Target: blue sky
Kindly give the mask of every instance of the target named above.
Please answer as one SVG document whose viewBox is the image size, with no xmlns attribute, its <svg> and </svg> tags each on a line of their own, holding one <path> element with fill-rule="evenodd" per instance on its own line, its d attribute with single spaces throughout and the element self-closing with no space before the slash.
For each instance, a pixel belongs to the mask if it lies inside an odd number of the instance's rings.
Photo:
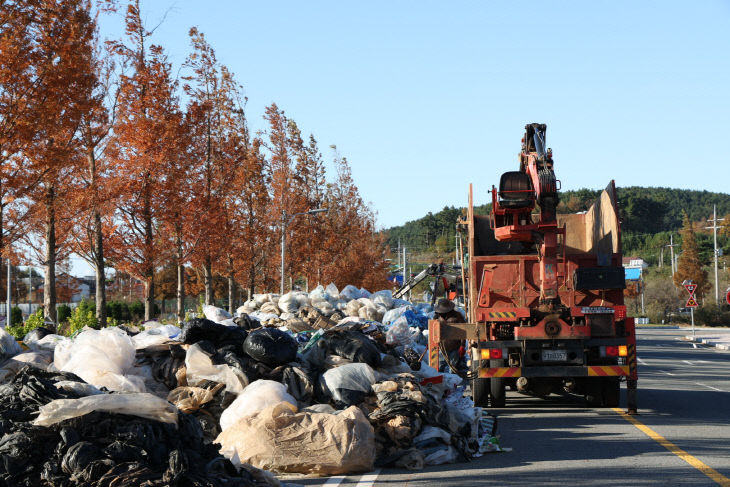
<svg viewBox="0 0 730 487">
<path fill-rule="evenodd" d="M 548 123 L 548 146 L 553 148 L 557 174 L 563 189 L 602 188 L 613 178 L 619 186 L 657 186 L 727 192 L 730 169 L 727 145 L 730 131 L 730 28 L 730 1 L 621 1 L 601 2 L 533 1 L 422 1 L 312 2 L 161 0 L 143 0 L 143 11 L 151 28 L 167 14 L 152 40 L 163 45 L 177 68 L 190 51 L 187 29 L 195 24 L 205 34 L 221 61 L 235 73 L 249 99 L 248 116 L 253 129 L 263 129 L 263 108 L 274 101 L 307 133 L 313 133 L 328 159 L 332 143 L 349 159 L 360 191 L 378 213 L 379 226 L 386 228 L 439 210 L 446 205 L 465 205 L 469 183 L 474 183 L 476 202 L 483 203 L 502 172 L 517 169 L 517 155 L 525 123 Z M 119 36 L 122 18 L 105 19 L 101 35 Z"/>
</svg>

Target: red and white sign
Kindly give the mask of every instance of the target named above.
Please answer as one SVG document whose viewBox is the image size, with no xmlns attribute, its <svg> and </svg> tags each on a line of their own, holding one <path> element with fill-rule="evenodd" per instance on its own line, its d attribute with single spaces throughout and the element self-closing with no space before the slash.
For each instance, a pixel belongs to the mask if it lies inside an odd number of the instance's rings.
<svg viewBox="0 0 730 487">
<path fill-rule="evenodd" d="M 686 307 L 692 307 L 690 308 L 698 307 L 698 304 L 694 296 L 689 296 L 691 297 L 687 300 Z"/>
<path fill-rule="evenodd" d="M 730 290 L 728 290 L 726 297 L 726 301 L 730 306 Z"/>
<path fill-rule="evenodd" d="M 696 291 L 697 285 L 695 284 L 685 284 L 684 286 L 688 292 L 689 292 L 690 296 L 694 295 L 695 289 Z"/>
</svg>

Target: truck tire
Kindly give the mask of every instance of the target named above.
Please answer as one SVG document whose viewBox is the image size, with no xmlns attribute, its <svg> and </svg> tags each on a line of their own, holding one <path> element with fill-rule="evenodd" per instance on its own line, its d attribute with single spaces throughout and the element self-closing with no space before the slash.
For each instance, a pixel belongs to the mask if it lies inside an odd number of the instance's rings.
<svg viewBox="0 0 730 487">
<path fill-rule="evenodd" d="M 611 377 L 603 379 L 602 390 L 603 388 L 603 405 L 606 407 L 618 407 L 620 400 L 620 383 L 618 378 Z"/>
<path fill-rule="evenodd" d="M 479 361 L 475 360 L 472 360 L 472 365 L 471 370 L 474 378 L 472 380 L 472 396 L 475 407 L 481 407 L 485 408 L 489 406 L 489 379 L 481 378 L 478 377 Z"/>
<path fill-rule="evenodd" d="M 501 408 L 505 407 L 505 380 L 502 378 L 490 378 L 490 406 L 493 408 Z M 490 368 L 505 366 L 503 360 L 490 360 Z"/>
<path fill-rule="evenodd" d="M 472 395 L 475 408 L 476 407 L 485 407 L 485 408 L 489 406 L 489 383 L 490 379 L 478 378 L 472 379 Z"/>
<path fill-rule="evenodd" d="M 599 407 L 603 406 L 603 381 L 599 380 L 590 380 L 586 385 L 585 394 L 585 398 L 586 402 L 589 407 Z"/>
</svg>

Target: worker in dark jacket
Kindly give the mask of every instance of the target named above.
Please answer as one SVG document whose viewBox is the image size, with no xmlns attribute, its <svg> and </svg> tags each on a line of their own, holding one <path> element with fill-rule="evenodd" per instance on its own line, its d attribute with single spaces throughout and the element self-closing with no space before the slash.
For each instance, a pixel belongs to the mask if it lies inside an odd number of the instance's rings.
<svg viewBox="0 0 730 487">
<path fill-rule="evenodd" d="M 441 298 L 434 307 L 435 314 L 434 318 L 446 323 L 465 323 L 464 317 L 460 312 L 456 310 L 453 302 L 449 299 Z M 451 364 L 458 369 L 464 369 L 466 364 L 464 358 L 465 353 L 462 340 L 455 340 L 444 340 L 444 348 L 449 357 Z"/>
</svg>

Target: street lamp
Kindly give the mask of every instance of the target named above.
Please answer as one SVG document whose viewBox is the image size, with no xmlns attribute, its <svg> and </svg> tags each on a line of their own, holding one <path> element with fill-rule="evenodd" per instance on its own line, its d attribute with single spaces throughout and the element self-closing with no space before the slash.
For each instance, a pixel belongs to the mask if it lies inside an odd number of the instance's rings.
<svg viewBox="0 0 730 487">
<path fill-rule="evenodd" d="M 288 225 L 296 216 L 308 214 L 314 214 L 327 212 L 329 208 L 318 208 L 303 212 L 292 214 L 287 214 L 285 210 L 282 210 L 282 224 L 281 247 L 281 265 L 280 274 L 281 278 L 280 283 L 280 294 L 283 295 L 285 286 L 285 263 L 286 241 L 286 229 Z"/>
</svg>

